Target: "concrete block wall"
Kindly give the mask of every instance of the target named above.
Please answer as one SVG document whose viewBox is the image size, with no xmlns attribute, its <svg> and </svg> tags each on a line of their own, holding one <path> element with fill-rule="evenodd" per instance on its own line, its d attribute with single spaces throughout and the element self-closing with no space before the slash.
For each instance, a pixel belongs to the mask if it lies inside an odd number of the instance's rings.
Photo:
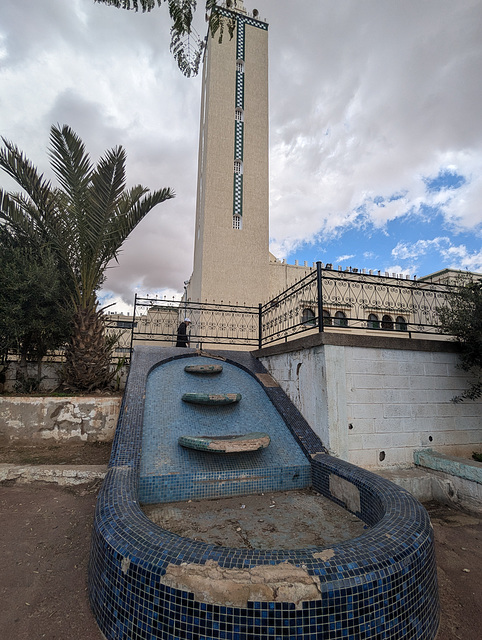
<svg viewBox="0 0 482 640">
<path fill-rule="evenodd" d="M 426 447 L 448 455 L 470 457 L 473 451 L 482 449 L 482 401 L 452 404 L 451 399 L 467 385 L 466 375 L 457 366 L 458 359 L 455 344 L 440 341 L 340 335 L 332 336 L 327 333 L 258 351 L 256 354 L 304 416 L 329 450 L 334 455 L 365 468 L 379 469 L 412 466 L 414 451 Z"/>
</svg>

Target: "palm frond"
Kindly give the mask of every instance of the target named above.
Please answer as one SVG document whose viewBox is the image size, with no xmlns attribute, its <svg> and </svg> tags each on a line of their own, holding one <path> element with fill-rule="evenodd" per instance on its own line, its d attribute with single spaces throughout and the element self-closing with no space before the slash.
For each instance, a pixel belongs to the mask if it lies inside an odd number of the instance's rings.
<svg viewBox="0 0 482 640">
<path fill-rule="evenodd" d="M 45 229 L 42 218 L 32 201 L 22 194 L 18 193 L 10 193 L 0 190 L 0 218 L 3 222 L 4 228 L 12 237 L 24 243 L 33 244 L 38 244 L 45 241 L 48 236 Z"/>
<path fill-rule="evenodd" d="M 171 39 L 170 50 L 180 69 L 184 76 L 189 77 L 196 76 L 199 70 L 200 63 L 205 46 L 205 42 L 192 34 L 183 37 L 172 29 L 171 32 Z"/>
<path fill-rule="evenodd" d="M 17 183 L 30 197 L 39 209 L 43 208 L 50 197 L 51 191 L 51 185 L 49 180 L 44 179 L 43 174 L 39 173 L 34 165 L 16 145 L 2 137 L 5 147 L 0 150 L 0 166 L 8 175 L 14 179 Z"/>
<path fill-rule="evenodd" d="M 105 236 L 105 246 L 103 259 L 106 263 L 116 257 L 119 250 L 123 243 L 129 235 L 135 228 L 154 207 L 167 200 L 175 197 L 175 193 L 171 189 L 165 188 L 152 192 L 139 185 L 126 192 L 119 202 L 117 215 L 111 220 Z"/>
<path fill-rule="evenodd" d="M 72 201 L 72 205 L 77 209 L 81 209 L 85 204 L 85 191 L 90 181 L 93 169 L 89 154 L 85 151 L 85 145 L 77 134 L 67 125 L 59 126 L 53 125 L 51 129 L 49 155 L 52 168 L 60 184 Z"/>
<path fill-rule="evenodd" d="M 193 14 L 197 6 L 197 0 L 168 0 L 169 12 L 172 22 L 171 32 L 173 31 L 180 35 L 189 34 L 191 30 Z"/>
<path fill-rule="evenodd" d="M 160 7 L 164 1 L 168 3 L 169 14 L 172 21 L 170 49 L 182 73 L 188 77 L 197 75 L 205 46 L 205 42 L 197 37 L 191 38 L 193 31 L 192 24 L 194 14 L 197 8 L 197 0 L 93 0 L 96 2 L 122 9 L 149 12 L 156 7 Z M 225 25 L 232 39 L 235 27 L 235 20 L 231 19 L 223 21 L 219 13 L 215 10 L 219 5 L 218 0 L 206 0 L 205 5 L 206 14 L 209 21 L 209 29 L 212 36 L 219 31 L 219 39 L 222 40 Z"/>
<path fill-rule="evenodd" d="M 126 153 L 122 147 L 117 147 L 106 152 L 99 161 L 95 170 L 92 175 L 89 191 L 89 214 L 86 221 L 86 240 L 93 246 L 99 246 L 102 242 L 102 238 L 109 220 L 115 215 L 119 198 L 123 195 L 126 184 Z"/>
</svg>

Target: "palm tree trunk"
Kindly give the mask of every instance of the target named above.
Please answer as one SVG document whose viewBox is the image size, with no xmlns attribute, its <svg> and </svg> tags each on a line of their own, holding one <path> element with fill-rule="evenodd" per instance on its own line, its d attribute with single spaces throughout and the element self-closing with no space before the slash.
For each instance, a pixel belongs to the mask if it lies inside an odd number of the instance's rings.
<svg viewBox="0 0 482 640">
<path fill-rule="evenodd" d="M 63 372 L 64 382 L 70 387 L 85 391 L 91 391 L 97 389 L 104 388 L 112 381 L 114 374 L 110 367 L 111 355 L 111 349 L 106 341 L 103 314 L 97 310 L 95 306 L 90 306 L 86 308 L 79 308 L 74 315 L 72 337 L 66 351 L 66 360 Z"/>
</svg>

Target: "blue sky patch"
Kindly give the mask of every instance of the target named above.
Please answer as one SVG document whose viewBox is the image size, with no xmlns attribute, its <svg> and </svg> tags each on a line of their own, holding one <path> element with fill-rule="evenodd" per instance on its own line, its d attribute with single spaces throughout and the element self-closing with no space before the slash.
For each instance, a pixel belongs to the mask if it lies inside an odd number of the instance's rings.
<svg viewBox="0 0 482 640">
<path fill-rule="evenodd" d="M 287 257 L 287 262 L 293 265 L 296 258 L 301 265 L 306 261 L 310 267 L 318 260 L 324 263 L 332 263 L 335 269 L 340 265 L 344 268 L 350 267 L 385 272 L 398 268 L 418 277 L 432 273 L 452 265 L 458 268 L 464 268 L 462 264 L 457 264 L 457 256 L 447 253 L 451 246 L 465 246 L 469 254 L 476 254 L 480 249 L 480 240 L 471 232 L 459 233 L 455 236 L 446 230 L 443 216 L 436 208 L 424 206 L 423 217 L 405 216 L 389 221 L 382 229 L 367 225 L 362 232 L 359 226 L 342 229 L 336 235 L 300 246 Z M 403 249 L 392 253 L 397 246 Z"/>
<path fill-rule="evenodd" d="M 431 178 L 427 177 L 423 179 L 428 192 L 438 192 L 444 190 L 455 190 L 460 188 L 466 183 L 466 179 L 463 175 L 447 170 L 441 170 L 435 178 Z"/>
</svg>

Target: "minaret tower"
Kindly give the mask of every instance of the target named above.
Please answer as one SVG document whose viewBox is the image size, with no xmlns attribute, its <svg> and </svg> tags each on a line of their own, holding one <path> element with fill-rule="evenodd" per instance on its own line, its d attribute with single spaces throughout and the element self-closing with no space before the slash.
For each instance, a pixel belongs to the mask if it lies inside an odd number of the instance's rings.
<svg viewBox="0 0 482 640">
<path fill-rule="evenodd" d="M 269 235 L 269 173 L 268 154 L 269 134 L 268 111 L 268 24 L 259 18 L 256 10 L 248 15 L 242 0 L 229 0 L 217 9 L 226 21 L 221 44 L 218 35 L 208 35 L 203 70 L 194 261 L 194 269 L 187 291 L 187 297 L 193 301 L 256 305 L 268 298 Z M 234 38 L 230 37 L 227 27 L 227 20 L 235 21 Z"/>
</svg>

